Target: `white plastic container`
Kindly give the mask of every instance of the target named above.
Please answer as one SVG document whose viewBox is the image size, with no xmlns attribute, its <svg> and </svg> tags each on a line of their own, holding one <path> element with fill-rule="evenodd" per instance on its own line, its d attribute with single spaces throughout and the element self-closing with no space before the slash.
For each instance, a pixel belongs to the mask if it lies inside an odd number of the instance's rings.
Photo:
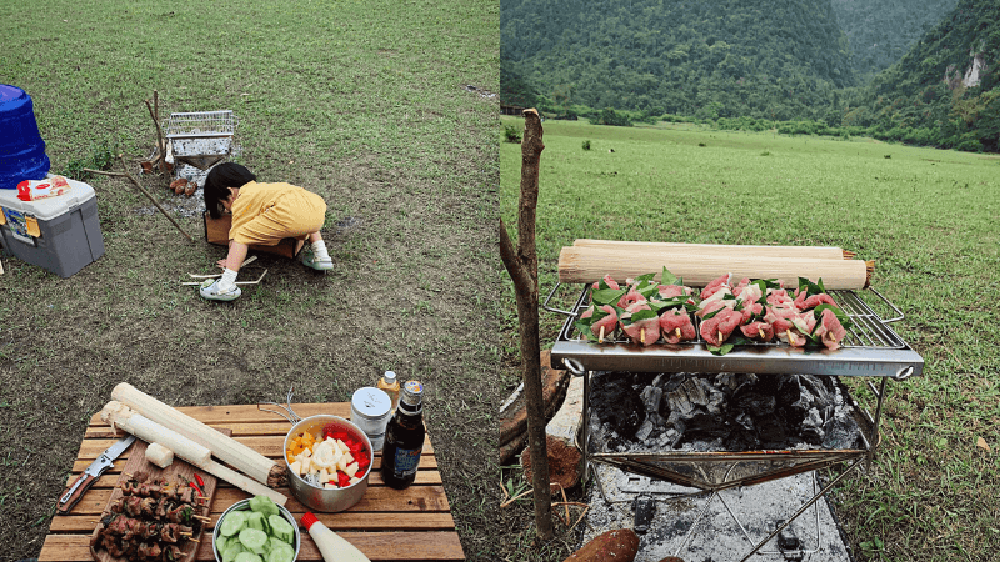
<svg viewBox="0 0 1000 562">
<path fill-rule="evenodd" d="M 65 278 L 71 276 L 103 255 L 105 250 L 98 217 L 95 191 L 89 184 L 73 180 L 67 180 L 70 186 L 68 193 L 38 200 L 24 201 L 17 197 L 17 190 L 0 190 L 0 241 L 5 249 L 18 258 L 30 264 L 38 266 Z"/>
<path fill-rule="evenodd" d="M 371 443 L 373 451 L 381 451 L 384 442 L 386 426 L 391 414 L 391 397 L 385 392 L 375 387 L 362 387 L 356 391 L 352 397 L 351 406 L 351 422 L 358 426 L 367 436 Z"/>
</svg>

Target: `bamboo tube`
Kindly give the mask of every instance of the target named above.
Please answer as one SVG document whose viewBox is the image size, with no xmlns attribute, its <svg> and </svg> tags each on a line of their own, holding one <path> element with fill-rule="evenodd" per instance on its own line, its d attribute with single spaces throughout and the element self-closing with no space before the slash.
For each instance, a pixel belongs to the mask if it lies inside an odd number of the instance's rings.
<svg viewBox="0 0 1000 562">
<path fill-rule="evenodd" d="M 736 281 L 744 277 L 755 279 L 780 279 L 793 285 L 800 276 L 815 282 L 822 279 L 826 288 L 832 290 L 867 288 L 874 269 L 874 262 L 855 260 L 808 259 L 800 258 L 760 258 L 707 256 L 666 251 L 640 250 L 580 246 L 562 247 L 559 262 L 559 281 L 565 283 L 590 283 L 601 279 L 608 274 L 619 282 L 642 275 L 653 273 L 659 274 L 663 266 L 689 286 L 702 287 L 722 275 L 731 274 Z"/>
<path fill-rule="evenodd" d="M 730 256 L 736 258 L 794 258 L 839 260 L 852 259 L 855 253 L 831 246 L 786 246 L 691 244 L 671 242 L 639 241 L 621 241 L 578 239 L 574 241 L 574 246 L 597 247 L 608 249 L 667 251 L 677 251 L 681 253 L 705 256 Z"/>
<path fill-rule="evenodd" d="M 282 494 L 255 481 L 214 461 L 212 461 L 198 467 L 209 473 L 228 482 L 254 496 L 261 495 L 269 497 L 278 505 L 284 506 L 288 498 Z"/>
<path fill-rule="evenodd" d="M 188 416 L 123 382 L 116 386 L 111 393 L 112 398 L 127 405 L 134 410 L 151 420 L 178 433 L 210 450 L 213 455 L 259 482 L 267 484 L 269 475 L 277 463 L 245 445 Z"/>
<path fill-rule="evenodd" d="M 211 462 L 211 450 L 135 412 L 120 402 L 112 401 L 107 403 L 101 413 L 101 419 L 108 423 L 150 443 L 157 443 L 173 451 L 176 455 L 197 466 Z"/>
</svg>

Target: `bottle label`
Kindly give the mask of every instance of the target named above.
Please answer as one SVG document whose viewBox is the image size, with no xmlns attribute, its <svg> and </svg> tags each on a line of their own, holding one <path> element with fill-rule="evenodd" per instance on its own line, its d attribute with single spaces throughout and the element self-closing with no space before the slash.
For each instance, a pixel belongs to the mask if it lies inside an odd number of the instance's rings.
<svg viewBox="0 0 1000 562">
<path fill-rule="evenodd" d="M 394 463 L 394 475 L 398 478 L 405 478 L 415 473 L 420 460 L 421 449 L 406 449 L 398 448 L 395 450 Z"/>
</svg>

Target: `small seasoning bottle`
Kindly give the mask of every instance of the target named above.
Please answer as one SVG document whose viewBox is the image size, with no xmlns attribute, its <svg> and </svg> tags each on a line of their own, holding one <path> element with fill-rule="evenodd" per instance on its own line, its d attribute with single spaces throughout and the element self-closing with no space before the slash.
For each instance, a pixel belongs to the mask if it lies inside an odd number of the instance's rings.
<svg viewBox="0 0 1000 562">
<path fill-rule="evenodd" d="M 377 383 L 376 387 L 385 392 L 390 396 L 391 400 L 390 414 L 396 411 L 401 390 L 401 386 L 399 382 L 396 378 L 396 374 L 392 371 L 386 371 L 384 375 Z"/>
</svg>

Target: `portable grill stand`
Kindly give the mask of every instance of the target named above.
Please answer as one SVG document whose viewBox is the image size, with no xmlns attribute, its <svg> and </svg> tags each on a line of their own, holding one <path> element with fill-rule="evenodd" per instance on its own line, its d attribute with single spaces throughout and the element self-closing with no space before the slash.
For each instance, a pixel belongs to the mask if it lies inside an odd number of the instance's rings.
<svg viewBox="0 0 1000 562">
<path fill-rule="evenodd" d="M 583 480 L 585 488 L 592 462 L 700 489 L 677 497 L 710 493 L 709 504 L 717 496 L 753 545 L 743 525 L 719 493 L 726 489 L 757 484 L 852 461 L 851 465 L 815 495 L 745 556 L 744 561 L 752 556 L 864 461 L 868 471 L 880 441 L 879 428 L 887 377 L 900 381 L 923 372 L 923 360 L 887 324 L 903 319 L 903 313 L 874 289 L 868 289 L 899 315 L 884 321 L 852 291 L 834 291 L 834 297 L 855 324 L 838 351 L 807 351 L 774 344 L 760 344 L 734 350 L 725 356 L 715 356 L 708 352 L 700 338 L 685 345 L 656 345 L 639 350 L 621 337 L 608 344 L 583 342 L 574 338 L 574 321 L 589 305 L 586 285 L 572 312 L 550 308 L 549 302 L 561 284 L 556 284 L 542 305 L 547 310 L 568 316 L 551 351 L 552 364 L 565 366 L 573 375 L 584 376 L 583 420 Z M 592 371 L 673 372 L 708 372 L 799 373 L 832 376 L 878 376 L 881 380 L 877 390 L 871 380 L 867 383 L 877 400 L 874 418 L 864 409 L 865 419 L 860 416 L 861 409 L 855 400 L 853 410 L 866 446 L 864 450 L 798 450 L 731 452 L 667 452 L 591 453 L 589 440 L 590 424 L 590 376 Z M 688 468 L 717 465 L 731 462 L 720 480 L 713 481 L 702 469 L 703 478 L 692 477 L 696 470 L 678 471 L 676 465 Z M 730 478 L 734 468 L 749 462 L 756 473 Z M 695 521 L 680 548 L 686 545 L 703 513 Z M 599 477 L 594 473 L 602 495 L 607 499 Z"/>
</svg>

